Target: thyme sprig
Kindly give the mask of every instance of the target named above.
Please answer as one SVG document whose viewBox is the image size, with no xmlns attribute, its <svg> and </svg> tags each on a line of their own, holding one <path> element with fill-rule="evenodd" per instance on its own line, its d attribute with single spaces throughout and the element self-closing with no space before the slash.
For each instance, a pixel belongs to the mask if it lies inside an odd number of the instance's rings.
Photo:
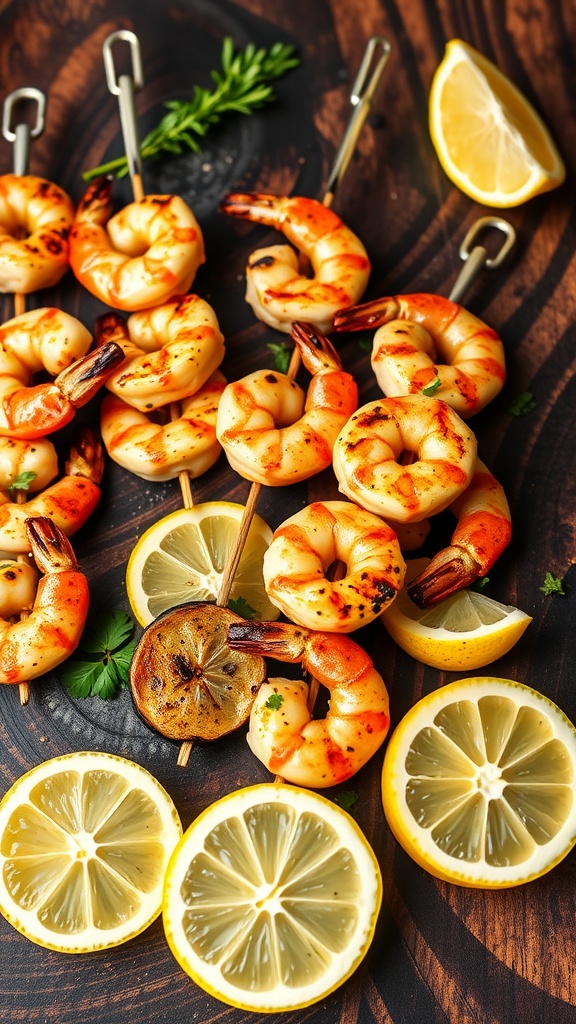
<svg viewBox="0 0 576 1024">
<path fill-rule="evenodd" d="M 199 153 L 201 147 L 196 136 L 203 137 L 212 125 L 217 124 L 225 113 L 232 112 L 249 115 L 276 98 L 270 83 L 299 65 L 300 61 L 291 45 L 276 43 L 268 50 L 249 44 L 241 51 L 235 52 L 232 38 L 226 37 L 223 42 L 220 71 L 212 71 L 211 76 L 216 86 L 212 89 L 195 86 L 191 100 L 171 100 L 164 104 L 168 111 L 157 126 L 142 141 L 140 150 L 142 161 L 166 153 L 177 155 L 188 149 Z M 122 156 L 84 172 L 83 177 L 87 182 L 107 173 L 123 178 L 128 172 L 126 156 Z"/>
</svg>

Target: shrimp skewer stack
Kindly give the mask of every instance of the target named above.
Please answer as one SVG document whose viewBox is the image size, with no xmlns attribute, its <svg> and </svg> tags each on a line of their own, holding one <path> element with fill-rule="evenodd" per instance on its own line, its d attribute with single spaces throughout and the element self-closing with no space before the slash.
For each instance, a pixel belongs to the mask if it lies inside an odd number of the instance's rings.
<svg viewBox="0 0 576 1024">
<path fill-rule="evenodd" d="M 42 491 L 58 471 L 56 451 L 46 436 L 70 421 L 78 407 L 90 399 L 121 355 L 115 345 L 88 356 L 92 336 L 75 318 L 51 307 L 26 313 L 25 295 L 55 285 L 67 270 L 69 252 L 68 237 L 74 214 L 73 202 L 60 187 L 47 180 L 28 173 L 28 140 L 43 130 L 44 95 L 37 90 L 22 90 L 38 102 L 37 126 L 31 131 L 28 125 L 18 125 L 19 131 L 5 131 L 6 137 L 14 143 L 14 173 L 0 176 L 0 292 L 14 292 L 15 317 L 0 327 L 0 448 L 2 453 L 4 494 L 0 495 L 2 502 L 11 502 L 14 495 L 18 507 L 3 505 L 0 547 L 18 550 L 18 560 L 27 565 L 30 546 L 22 511 L 29 490 Z M 29 387 L 32 375 L 41 368 L 56 376 L 52 383 Z M 20 702 L 25 705 L 29 699 L 28 683 L 22 680 L 19 686 Z M 12 104 L 19 94 L 14 92 L 7 100 L 7 122 L 11 122 Z M 57 502 L 58 486 L 48 501 Z M 29 614 L 23 606 L 22 619 Z M 88 500 L 88 512 L 94 507 Z M 67 519 L 64 510 L 60 520 Z"/>
</svg>

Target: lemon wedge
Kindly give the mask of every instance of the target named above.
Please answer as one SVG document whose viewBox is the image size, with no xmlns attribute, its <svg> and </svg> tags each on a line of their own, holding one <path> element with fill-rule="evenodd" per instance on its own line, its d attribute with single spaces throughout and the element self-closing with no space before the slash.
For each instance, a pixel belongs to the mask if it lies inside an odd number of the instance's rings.
<svg viewBox="0 0 576 1024">
<path fill-rule="evenodd" d="M 258 1013 L 299 1009 L 327 996 L 353 972 L 367 952 L 373 935 L 382 894 L 382 881 L 376 858 L 361 830 L 346 812 L 319 794 L 277 782 L 236 790 L 210 806 L 194 821 L 177 846 L 169 862 L 163 899 L 163 919 L 166 936 L 172 952 L 186 973 L 207 992 L 231 1006 Z"/>
<path fill-rule="evenodd" d="M 16 929 L 37 944 L 60 952 L 83 953 L 113 947 L 139 934 L 160 914 L 164 876 L 168 860 L 183 831 L 172 800 L 154 777 L 138 764 L 108 753 L 78 752 L 46 760 L 18 779 L 0 802 L 0 911 Z"/>
<path fill-rule="evenodd" d="M 413 603 L 408 595 L 406 587 L 425 567 L 429 560 L 422 558 L 407 562 L 407 582 L 394 601 L 381 615 L 381 620 L 391 636 L 400 647 L 417 660 L 427 665 L 447 671 L 467 671 L 486 666 L 506 654 L 518 641 L 531 621 L 531 617 L 517 608 L 500 603 L 479 592 L 468 590 L 459 591 L 429 610 L 422 610 Z"/>
<path fill-rule="evenodd" d="M 126 574 L 127 595 L 134 615 L 141 625 L 147 625 L 163 612 L 180 604 L 193 601 L 217 601 L 228 554 L 236 539 L 244 512 L 244 506 L 224 501 L 211 501 L 189 508 L 179 509 L 153 524 L 138 540 L 129 558 Z M 263 558 L 272 538 L 272 531 L 261 517 L 254 515 L 231 589 L 231 601 L 241 599 L 253 610 L 255 618 L 274 620 L 279 614 L 266 595 L 262 568 Z"/>
<path fill-rule="evenodd" d="M 383 806 L 390 828 L 406 852 L 428 872 L 448 882 L 479 888 L 502 888 L 525 883 L 547 872 L 569 852 L 576 842 L 576 730 L 560 709 L 542 694 L 513 680 L 488 677 L 466 678 L 440 688 L 424 697 L 406 714 L 393 733 L 384 760 L 382 779 Z"/>
<path fill-rule="evenodd" d="M 494 207 L 514 207 L 538 194 L 559 186 L 564 180 L 566 172 L 562 159 L 548 130 L 535 110 L 513 83 L 489 60 L 466 43 L 457 38 L 447 43 L 445 54 L 433 78 L 429 99 L 429 122 L 432 141 L 441 164 L 448 177 L 467 195 L 480 203 Z"/>
</svg>

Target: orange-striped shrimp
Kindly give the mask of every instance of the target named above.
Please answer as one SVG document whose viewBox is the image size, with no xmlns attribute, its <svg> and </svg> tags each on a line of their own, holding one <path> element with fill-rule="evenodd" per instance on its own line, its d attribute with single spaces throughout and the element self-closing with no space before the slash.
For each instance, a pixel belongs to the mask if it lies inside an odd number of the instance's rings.
<svg viewBox="0 0 576 1024">
<path fill-rule="evenodd" d="M 390 604 L 403 584 L 406 567 L 395 533 L 382 519 L 348 501 L 313 502 L 284 522 L 276 531 L 264 557 L 263 572 L 266 591 L 271 601 L 293 622 L 309 628 L 339 633 L 348 633 L 373 620 Z M 345 576 L 335 581 L 327 579 L 326 572 L 335 561 L 341 561 L 345 567 Z"/>
<path fill-rule="evenodd" d="M 310 261 L 315 276 L 309 278 L 299 270 L 297 253 L 289 245 L 275 245 L 259 249 L 251 254 L 246 271 L 247 283 L 246 299 L 258 319 L 280 331 L 289 333 L 291 322 L 298 320 L 310 322 L 323 332 L 331 332 L 336 311 L 357 302 L 365 290 L 371 269 L 367 253 L 362 243 L 334 212 L 316 200 L 300 197 L 287 197 L 258 193 L 239 193 L 226 196 L 221 205 L 223 212 L 273 227 L 281 231 Z"/>
<path fill-rule="evenodd" d="M 464 421 L 443 401 L 418 395 L 388 398 L 368 403 L 352 415 L 341 431 L 334 445 L 333 464 L 340 490 L 359 505 L 383 517 L 389 522 L 411 523 L 420 521 L 446 508 L 469 486 L 474 470 L 477 448 L 476 438 Z"/>
<path fill-rule="evenodd" d="M 30 614 L 16 623 L 0 619 L 0 683 L 14 684 L 34 679 L 54 669 L 74 651 L 80 640 L 87 616 L 89 602 L 88 585 L 85 575 L 81 573 L 70 543 L 61 531 L 48 518 L 36 517 L 27 519 L 28 546 L 42 575 Z"/>
<path fill-rule="evenodd" d="M 70 234 L 70 265 L 76 277 L 85 288 L 112 308 L 131 311 L 149 308 L 160 304 L 174 295 L 187 292 L 199 267 L 205 260 L 202 232 L 194 215 L 183 199 L 174 195 L 150 195 L 129 204 L 112 217 L 111 178 L 98 178 L 88 187 L 79 205 Z"/>
<path fill-rule="evenodd" d="M 297 322 L 292 325 L 292 335 L 302 354 L 303 363 L 313 375 L 306 397 L 300 387 L 289 377 L 277 371 L 262 369 L 226 386 L 218 408 L 216 433 L 232 467 L 247 479 L 271 486 L 279 486 L 304 480 L 328 467 L 332 460 L 332 449 L 337 435 L 357 405 L 357 388 L 352 376 L 342 370 L 340 359 L 330 342 L 311 324 Z"/>
<path fill-rule="evenodd" d="M 30 517 L 47 517 L 67 536 L 72 536 L 86 521 L 97 505 L 101 495 L 100 484 L 104 466 L 102 447 L 89 428 L 85 427 L 79 432 L 77 440 L 72 446 L 65 468 L 65 475 L 40 493 L 34 495 L 22 504 L 17 504 L 9 493 L 0 492 L 0 552 L 22 553 L 30 550 L 26 521 Z"/>
<path fill-rule="evenodd" d="M 459 520 L 449 545 L 436 554 L 422 573 L 409 584 L 408 594 L 419 607 L 426 608 L 441 601 L 485 575 L 511 540 L 511 518 L 509 506 L 503 488 L 482 462 L 477 459 L 473 477 L 468 489 L 449 507 Z"/>
<path fill-rule="evenodd" d="M 378 327 L 373 341 L 372 366 L 379 385 L 386 396 L 394 397 L 421 393 L 426 389 L 433 389 L 434 397 L 445 401 L 464 419 L 482 410 L 500 391 L 505 381 L 505 355 L 503 345 L 497 333 L 478 318 L 456 303 L 435 294 L 414 294 L 382 298 L 336 313 L 334 325 L 336 329 L 350 331 Z"/>
<path fill-rule="evenodd" d="M 68 236 L 74 217 L 74 207 L 68 195 L 58 186 L 46 179 L 31 175 L 4 174 L 0 178 L 0 292 L 26 294 L 56 285 L 68 268 L 69 249 Z"/>
<path fill-rule="evenodd" d="M 145 414 L 130 406 L 114 395 L 106 395 L 101 407 L 101 430 L 103 442 L 110 457 L 123 468 L 145 480 L 162 481 L 173 479 L 182 471 L 187 471 L 191 478 L 196 478 L 209 469 L 217 460 L 222 450 L 216 436 L 216 419 L 219 400 L 226 385 L 224 377 L 217 371 L 197 392 L 182 401 L 179 417 L 166 423 L 155 423 Z"/>
<path fill-rule="evenodd" d="M 269 656 L 282 661 L 302 664 L 303 669 L 330 691 L 329 709 L 324 719 L 313 719 L 307 707 L 308 686 L 302 682 L 292 682 L 285 679 L 271 679 L 260 687 L 252 708 L 247 739 L 251 749 L 270 771 L 296 784 L 312 788 L 324 788 L 343 782 L 360 769 L 376 752 L 386 737 L 390 724 L 388 694 L 383 680 L 365 651 L 347 636 L 323 632 L 313 632 L 291 624 L 247 621 L 231 624 L 228 629 L 228 644 L 232 649 Z"/>
<path fill-rule="evenodd" d="M 221 363 L 224 356 L 224 339 L 212 306 L 194 294 L 184 296 L 180 295 L 155 308 L 132 314 L 126 322 L 118 313 L 105 313 L 96 321 L 95 332 L 98 343 L 113 341 L 121 346 L 125 358 L 117 369 L 107 377 L 106 388 L 137 410 L 146 413 L 175 401 L 187 398 L 204 385 Z"/>
<path fill-rule="evenodd" d="M 99 389 L 111 371 L 123 358 L 122 350 L 112 343 L 88 354 L 92 336 L 77 319 L 53 307 L 29 311 L 5 322 L 0 328 L 0 435 L 31 440 L 50 434 L 70 422 L 78 408 L 87 403 Z M 31 376 L 41 369 L 57 375 L 52 382 L 30 386 Z"/>
</svg>

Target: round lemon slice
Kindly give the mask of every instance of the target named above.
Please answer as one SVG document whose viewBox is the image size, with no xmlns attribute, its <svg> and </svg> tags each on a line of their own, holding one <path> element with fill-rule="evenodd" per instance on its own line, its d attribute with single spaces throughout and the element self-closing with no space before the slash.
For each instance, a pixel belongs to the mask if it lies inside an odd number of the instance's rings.
<svg viewBox="0 0 576 1024">
<path fill-rule="evenodd" d="M 385 756 L 382 775 L 383 808 L 391 830 L 406 852 L 431 874 L 451 883 L 480 888 L 508 887 L 529 881 L 547 872 L 567 854 L 576 841 L 576 730 L 560 709 L 546 697 L 527 686 L 508 679 L 479 677 L 463 679 L 442 687 L 423 698 L 403 718 L 393 733 Z"/>
<path fill-rule="evenodd" d="M 406 587 L 425 567 L 429 560 L 422 558 L 407 562 L 407 583 L 394 601 L 380 616 L 386 629 L 399 646 L 419 662 L 447 671 L 469 671 L 489 664 L 506 654 L 520 638 L 533 618 L 516 608 L 502 604 L 479 592 L 468 590 L 461 590 L 427 611 L 418 608 L 408 595 Z"/>
<path fill-rule="evenodd" d="M 83 953 L 115 946 L 142 932 L 160 914 L 163 882 L 167 861 L 183 831 L 172 800 L 154 777 L 138 764 L 108 753 L 78 752 L 45 761 L 18 779 L 0 802 L 0 911 L 17 930 L 38 944 L 60 952 Z"/>
<path fill-rule="evenodd" d="M 194 821 L 174 851 L 167 870 L 163 907 L 163 920 L 168 943 L 184 971 L 207 992 L 226 1003 L 248 1011 L 263 1012 L 295 1010 L 322 999 L 340 985 L 357 967 L 371 943 L 381 899 L 382 883 L 377 861 L 364 835 L 350 816 L 323 796 L 295 787 L 279 783 L 258 785 L 236 791 L 213 804 Z"/>
<path fill-rule="evenodd" d="M 433 78 L 429 99 L 429 122 L 432 141 L 445 173 L 466 195 L 483 204 L 495 207 L 512 207 L 563 183 L 566 173 L 562 159 L 544 123 L 526 98 L 492 62 L 460 39 L 448 41 L 445 54 Z"/>
<path fill-rule="evenodd" d="M 163 612 L 188 601 L 217 601 L 228 554 L 236 539 L 244 512 L 243 505 L 222 501 L 201 503 L 189 509 L 179 509 L 156 522 L 140 537 L 129 558 L 126 574 L 127 595 L 134 615 L 141 625 L 147 625 Z M 272 539 L 272 531 L 261 517 L 255 515 L 250 526 L 231 590 L 232 607 L 241 614 L 246 606 L 253 611 L 253 618 L 274 620 L 279 614 L 266 595 L 262 570 L 263 557 Z"/>
</svg>

